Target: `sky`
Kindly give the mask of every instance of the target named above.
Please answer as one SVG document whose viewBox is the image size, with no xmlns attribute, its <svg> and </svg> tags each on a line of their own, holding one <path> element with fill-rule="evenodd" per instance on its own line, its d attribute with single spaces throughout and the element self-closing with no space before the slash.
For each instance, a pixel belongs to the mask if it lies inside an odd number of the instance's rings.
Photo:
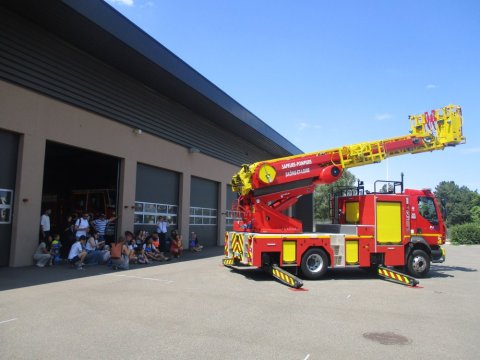
<svg viewBox="0 0 480 360">
<path fill-rule="evenodd" d="M 304 152 L 312 152 L 362 142 L 407 135 L 410 128 L 408 116 L 454 104 L 462 106 L 466 144 L 443 150 L 414 155 L 409 154 L 389 159 L 381 163 L 350 169 L 354 175 L 364 181 L 367 189 L 373 189 L 374 180 L 399 180 L 401 171 L 405 174 L 405 186 L 409 188 L 434 188 L 442 181 L 454 181 L 457 185 L 480 191 L 480 1 L 476 0 L 337 0 L 241 0 L 105 0 L 114 8 Z"/>
</svg>

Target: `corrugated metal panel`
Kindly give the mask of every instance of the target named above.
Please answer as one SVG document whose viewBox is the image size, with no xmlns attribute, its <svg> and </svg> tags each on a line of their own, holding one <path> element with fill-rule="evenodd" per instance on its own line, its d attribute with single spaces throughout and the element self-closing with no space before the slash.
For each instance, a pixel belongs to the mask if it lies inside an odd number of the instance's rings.
<svg viewBox="0 0 480 360">
<path fill-rule="evenodd" d="M 196 233 L 200 242 L 202 245 L 213 246 L 217 244 L 218 232 L 218 222 L 224 218 L 218 214 L 218 183 L 208 180 L 196 177 L 191 177 L 190 207 L 209 209 L 217 209 L 217 214 L 216 225 L 193 225 L 190 221 L 190 230 Z"/>
<path fill-rule="evenodd" d="M 136 185 L 135 201 L 175 205 L 179 205 L 179 184 L 180 174 L 175 172 L 143 164 L 137 164 Z"/>
<path fill-rule="evenodd" d="M 17 164 L 19 135 L 0 130 L 0 142 L 2 150 L 0 153 L 0 162 L 1 166 L 0 177 L 0 194 L 2 207 L 0 210 L 4 213 L 0 217 L 0 267 L 9 266 L 12 225 L 11 221 L 15 210 L 13 207 L 15 194 L 15 188 Z"/>
<path fill-rule="evenodd" d="M 272 155 L 210 121 L 173 102 L 122 73 L 75 48 L 35 25 L 0 7 L 0 78 L 13 82 L 120 122 L 134 128 L 140 128 L 145 131 L 186 147 L 196 147 L 208 155 L 233 164 L 249 163 L 263 159 L 271 158 Z"/>
</svg>

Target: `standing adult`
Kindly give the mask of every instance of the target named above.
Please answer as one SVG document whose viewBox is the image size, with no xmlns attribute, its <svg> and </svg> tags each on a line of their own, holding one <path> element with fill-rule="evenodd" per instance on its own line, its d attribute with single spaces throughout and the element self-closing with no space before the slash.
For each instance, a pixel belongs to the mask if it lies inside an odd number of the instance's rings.
<svg viewBox="0 0 480 360">
<path fill-rule="evenodd" d="M 89 220 L 89 214 L 85 211 L 80 219 L 79 217 L 75 222 L 74 231 L 75 229 L 75 235 L 77 239 L 77 240 L 82 236 L 86 237 L 90 227 Z"/>
<path fill-rule="evenodd" d="M 118 215 L 117 215 L 116 211 L 112 211 L 112 215 L 109 222 L 106 227 L 105 232 L 105 240 L 107 245 L 109 245 L 114 242 L 115 242 L 116 236 L 116 219 L 118 219 Z"/>
<path fill-rule="evenodd" d="M 100 218 L 98 218 L 92 222 L 92 224 L 97 232 L 98 232 L 99 237 L 98 241 L 105 241 L 105 232 L 108 224 L 116 220 L 116 217 L 112 217 L 108 219 L 107 219 L 105 214 L 101 213 L 99 217 Z"/>
<path fill-rule="evenodd" d="M 62 238 L 62 258 L 67 258 L 71 247 L 76 240 L 75 232 L 75 225 L 77 217 L 77 214 L 73 214 L 68 216 L 64 224 L 64 232 Z"/>
<path fill-rule="evenodd" d="M 157 231 L 159 238 L 159 242 L 160 244 L 159 249 L 161 252 L 165 252 L 169 249 L 166 248 L 166 235 L 168 231 L 168 222 L 165 216 L 161 216 L 157 224 Z"/>
<path fill-rule="evenodd" d="M 50 229 L 51 231 L 50 224 L 50 219 L 51 209 L 47 208 L 41 216 L 40 221 L 41 234 L 42 240 L 45 240 L 50 234 Z"/>
</svg>

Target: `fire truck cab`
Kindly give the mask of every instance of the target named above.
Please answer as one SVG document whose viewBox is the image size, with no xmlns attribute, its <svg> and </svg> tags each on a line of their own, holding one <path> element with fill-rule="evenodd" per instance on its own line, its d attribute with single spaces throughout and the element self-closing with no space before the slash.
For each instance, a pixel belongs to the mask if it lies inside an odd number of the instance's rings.
<svg viewBox="0 0 480 360">
<path fill-rule="evenodd" d="M 409 273 L 416 277 L 423 277 L 429 272 L 430 262 L 444 262 L 445 254 L 441 247 L 446 241 L 446 228 L 441 214 L 443 213 L 430 189 L 416 190 L 409 189 L 403 190 L 403 175 L 402 182 L 379 181 L 375 183 L 375 189 L 373 193 L 365 192 L 362 185 L 352 188 L 344 188 L 331 195 L 331 206 L 332 224 L 319 224 L 316 229 L 318 233 L 334 234 L 338 244 L 331 245 L 332 249 L 326 249 L 330 266 L 349 266 L 370 267 L 374 265 L 397 266 L 406 266 Z M 303 273 L 310 278 L 315 278 L 319 270 L 306 258 Z M 389 190 L 385 192 L 376 191 L 377 183 L 384 183 Z M 343 237 L 344 241 L 339 241 L 337 237 Z"/>
</svg>

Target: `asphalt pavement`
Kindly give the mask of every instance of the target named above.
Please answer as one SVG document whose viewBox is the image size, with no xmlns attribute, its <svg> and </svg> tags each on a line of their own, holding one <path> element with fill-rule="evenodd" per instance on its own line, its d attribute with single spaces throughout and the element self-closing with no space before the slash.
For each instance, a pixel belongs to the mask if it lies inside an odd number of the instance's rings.
<svg viewBox="0 0 480 360">
<path fill-rule="evenodd" d="M 480 246 L 452 246 L 447 247 L 447 262 L 433 265 L 429 278 L 421 279 L 420 286 L 413 288 L 387 282 L 366 271 L 359 269 L 330 271 L 322 281 L 305 281 L 303 291 L 295 291 L 279 283 L 259 270 L 235 271 L 221 266 L 223 248 L 210 248 L 199 254 L 188 254 L 182 259 L 151 266 L 136 265 L 127 271 L 113 271 L 105 266 L 94 266 L 81 271 L 62 266 L 41 269 L 33 267 L 0 269 L 0 359 L 296 359 L 300 360 L 353 358 L 358 359 L 480 359 L 480 274 L 478 270 L 480 261 Z"/>
</svg>

